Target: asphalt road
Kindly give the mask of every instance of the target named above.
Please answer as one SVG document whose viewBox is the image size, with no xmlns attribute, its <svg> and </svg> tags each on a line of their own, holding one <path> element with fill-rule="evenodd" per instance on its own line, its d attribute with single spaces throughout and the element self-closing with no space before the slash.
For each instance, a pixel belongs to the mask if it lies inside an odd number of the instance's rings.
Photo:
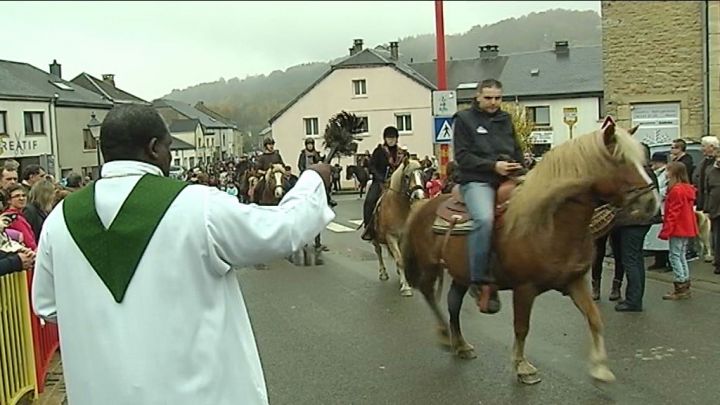
<svg viewBox="0 0 720 405">
<path fill-rule="evenodd" d="M 315 267 L 296 267 L 285 261 L 274 262 L 265 270 L 244 269 L 237 272 L 249 310 L 262 359 L 272 404 L 711 404 L 718 403 L 720 371 L 720 317 L 719 294 L 696 289 L 691 300 L 674 303 L 660 300 L 670 285 L 648 279 L 643 313 L 616 313 L 607 298 L 610 277 L 608 273 L 599 305 L 603 315 L 610 366 L 618 380 L 611 384 L 595 383 L 587 373 L 589 333 L 584 319 L 568 298 L 551 291 L 536 299 L 526 351 L 529 361 L 539 369 L 543 382 L 532 387 L 517 383 L 510 361 L 513 338 L 510 292 L 502 292 L 503 310 L 495 315 L 482 315 L 467 297 L 461 317 L 465 338 L 475 346 L 476 360 L 460 360 L 436 343 L 433 317 L 418 291 L 412 298 L 400 297 L 393 263 L 387 260 L 390 281 L 378 281 L 378 267 L 371 245 L 361 241 L 352 221 L 361 218 L 361 203 L 356 196 L 338 196 L 337 218 L 323 236 L 331 251 L 324 255 L 326 265 Z"/>
</svg>

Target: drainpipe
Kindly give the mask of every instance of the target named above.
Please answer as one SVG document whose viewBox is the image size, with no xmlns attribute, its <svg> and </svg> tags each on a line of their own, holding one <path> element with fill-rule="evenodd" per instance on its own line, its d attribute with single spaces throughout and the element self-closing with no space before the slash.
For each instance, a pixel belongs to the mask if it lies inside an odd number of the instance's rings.
<svg viewBox="0 0 720 405">
<path fill-rule="evenodd" d="M 57 136 L 58 131 L 57 116 L 56 102 L 58 98 L 56 94 L 50 100 L 49 106 L 50 122 L 50 153 L 53 158 L 54 163 L 52 168 L 53 172 L 52 174 L 58 182 L 61 178 L 61 175 L 59 167 L 59 160 L 60 160 Z M 46 170 L 51 171 L 50 166 Z"/>
<path fill-rule="evenodd" d="M 704 101 L 703 105 L 704 129 L 704 135 L 710 135 L 710 76 L 709 60 L 710 58 L 710 51 L 709 18 L 709 0 L 705 0 L 703 3 L 702 12 L 703 30 L 702 28 L 703 48 L 703 79 Z"/>
</svg>

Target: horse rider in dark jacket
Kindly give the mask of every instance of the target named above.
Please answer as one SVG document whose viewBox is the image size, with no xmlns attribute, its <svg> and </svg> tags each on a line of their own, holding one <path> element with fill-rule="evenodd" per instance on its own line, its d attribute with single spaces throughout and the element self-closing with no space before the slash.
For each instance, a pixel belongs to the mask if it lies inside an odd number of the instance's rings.
<svg viewBox="0 0 720 405">
<path fill-rule="evenodd" d="M 267 136 L 263 142 L 264 152 L 256 159 L 256 168 L 263 174 L 268 170 L 275 164 L 281 164 L 284 168 L 285 164 L 281 156 L 279 151 L 274 149 L 275 142 L 273 138 Z"/>
<path fill-rule="evenodd" d="M 522 168 L 523 154 L 517 140 L 513 123 L 510 115 L 500 109 L 502 98 L 502 84 L 493 78 L 481 82 L 478 87 L 476 97 L 471 107 L 456 114 L 453 121 L 454 159 L 457 163 L 457 177 L 462 197 L 473 220 L 472 228 L 467 241 L 471 281 L 470 294 L 476 298 L 479 309 L 484 313 L 497 313 L 500 309 L 500 302 L 497 296 L 497 287 L 492 276 L 490 266 L 490 258 L 494 221 L 496 190 L 506 176 L 518 173 Z"/>
<path fill-rule="evenodd" d="M 365 229 L 361 237 L 368 242 L 374 238 L 374 230 L 371 223 L 374 211 L 382 192 L 383 185 L 395 169 L 400 166 L 405 156 L 405 152 L 398 146 L 398 129 L 392 126 L 389 126 L 384 129 L 383 134 L 384 143 L 377 146 L 370 157 L 368 164 L 372 182 L 366 196 L 364 204 L 363 220 Z"/>
<path fill-rule="evenodd" d="M 305 148 L 300 153 L 298 160 L 298 168 L 301 174 L 306 170 L 306 168 L 314 164 L 322 162 L 324 158 L 315 148 L 315 142 L 314 138 L 307 138 L 305 141 Z M 321 236 L 319 233 L 315 239 L 315 248 L 325 251 L 329 250 L 326 246 L 321 243 Z M 328 199 L 328 203 L 332 208 L 338 204 L 330 197 L 329 191 L 327 194 Z"/>
</svg>

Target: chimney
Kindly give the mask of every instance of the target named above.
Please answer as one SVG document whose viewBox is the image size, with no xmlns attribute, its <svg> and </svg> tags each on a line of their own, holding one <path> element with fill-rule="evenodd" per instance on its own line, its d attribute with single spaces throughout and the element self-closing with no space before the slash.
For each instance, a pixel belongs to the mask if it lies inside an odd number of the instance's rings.
<svg viewBox="0 0 720 405">
<path fill-rule="evenodd" d="M 399 60 L 399 46 L 398 42 L 394 41 L 390 43 L 390 49 L 391 59 L 395 61 Z"/>
<path fill-rule="evenodd" d="M 554 50 L 557 56 L 565 56 L 569 55 L 569 45 L 568 41 L 555 41 L 555 48 Z"/>
<path fill-rule="evenodd" d="M 361 39 L 355 39 L 352 48 L 349 48 L 351 56 L 356 54 L 363 50 L 363 40 Z"/>
<path fill-rule="evenodd" d="M 61 71 L 61 65 L 57 63 L 58 62 L 54 59 L 52 64 L 49 65 L 49 67 L 50 73 L 60 78 L 62 78 Z"/>
<path fill-rule="evenodd" d="M 497 45 L 486 45 L 484 46 L 479 46 L 479 55 L 480 59 L 492 59 L 498 56 L 499 50 L 499 46 Z"/>
<path fill-rule="evenodd" d="M 114 74 L 103 74 L 102 76 L 102 80 L 107 83 L 114 87 L 115 87 Z"/>
</svg>

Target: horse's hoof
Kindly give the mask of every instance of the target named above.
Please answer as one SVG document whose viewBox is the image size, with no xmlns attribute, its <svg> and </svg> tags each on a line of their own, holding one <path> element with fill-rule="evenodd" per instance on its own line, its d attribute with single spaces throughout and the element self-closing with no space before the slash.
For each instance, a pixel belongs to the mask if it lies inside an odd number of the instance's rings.
<svg viewBox="0 0 720 405">
<path fill-rule="evenodd" d="M 540 377 L 536 374 L 518 374 L 517 377 L 519 382 L 526 385 L 534 385 L 539 383 L 542 381 Z"/>
<path fill-rule="evenodd" d="M 607 383 L 615 382 L 616 378 L 612 372 L 607 366 L 603 365 L 593 366 L 590 372 L 591 375 L 595 380 Z"/>
<path fill-rule="evenodd" d="M 475 359 L 477 356 L 474 351 L 474 348 L 471 347 L 469 348 L 456 349 L 456 354 L 460 359 L 467 360 Z"/>
<path fill-rule="evenodd" d="M 405 289 L 401 289 L 400 294 L 404 297 L 411 297 L 413 296 L 413 292 L 411 288 L 407 288 Z"/>
<path fill-rule="evenodd" d="M 388 280 L 389 278 L 388 274 L 384 272 L 379 274 L 379 280 L 384 281 Z"/>
</svg>

